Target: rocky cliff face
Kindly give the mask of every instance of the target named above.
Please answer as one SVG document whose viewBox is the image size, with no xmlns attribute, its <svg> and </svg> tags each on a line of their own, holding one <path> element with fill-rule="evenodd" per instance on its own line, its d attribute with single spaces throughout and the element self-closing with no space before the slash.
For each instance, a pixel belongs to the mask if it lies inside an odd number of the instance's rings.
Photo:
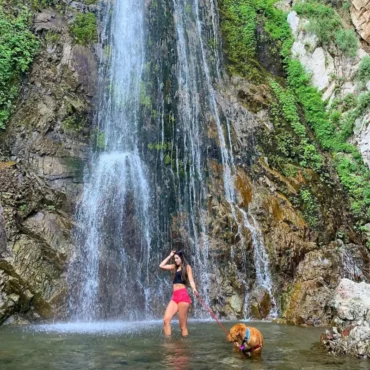
<svg viewBox="0 0 370 370">
<path fill-rule="evenodd" d="M 237 206 L 249 210 L 263 234 L 273 283 L 274 303 L 265 287 L 254 289 L 257 271 L 253 261 L 255 250 L 252 231 L 239 226 L 224 196 L 223 172 L 215 123 L 207 116 L 207 146 L 203 150 L 210 153 L 207 165 L 207 222 L 210 262 L 213 266 L 209 284 L 209 296 L 212 307 L 225 317 L 240 318 L 245 314 L 258 319 L 267 317 L 272 308 L 276 308 L 285 323 L 324 325 L 330 321 L 332 312 L 329 302 L 333 291 L 343 276 L 360 282 L 369 278 L 369 255 L 361 235 L 353 226 L 355 221 L 348 197 L 334 168 L 332 156 L 323 150 L 302 118 L 304 109 L 300 105 L 292 112 L 288 97 L 270 79 L 281 81 L 287 76 L 281 58 L 265 26 L 261 11 L 257 14 L 253 31 L 257 41 L 257 53 L 251 58 L 236 60 L 227 49 L 227 33 L 233 30 L 223 27 L 232 17 L 226 12 L 227 0 L 219 1 L 221 21 L 228 63 L 237 65 L 217 88 L 217 102 L 230 121 L 238 192 Z M 96 7 L 70 1 L 71 7 L 60 13 L 53 8 L 38 12 L 34 19 L 34 31 L 40 38 L 42 46 L 30 72 L 23 81 L 21 98 L 1 140 L 0 185 L 2 210 L 0 216 L 0 324 L 12 316 L 16 322 L 18 313 L 30 320 L 63 316 L 66 311 L 65 298 L 67 290 L 66 271 L 72 249 L 71 233 L 76 202 L 81 192 L 83 179 L 83 168 L 98 133 L 91 129 L 97 73 L 96 53 L 110 52 L 77 44 L 71 34 L 69 25 L 80 11 L 96 12 Z M 312 83 L 323 92 L 325 100 L 333 101 L 338 94 L 345 95 L 356 90 L 355 74 L 361 59 L 366 56 L 367 47 L 364 43 L 352 59 L 336 55 L 322 47 L 315 36 L 304 31 L 305 19 L 292 12 L 287 16 L 294 38 L 292 53 L 312 74 Z M 172 64 L 174 47 L 171 5 L 153 10 L 153 28 L 158 31 L 152 38 L 153 59 L 165 55 L 160 65 L 151 65 L 155 73 L 159 67 L 163 75 L 152 85 L 163 85 L 157 106 L 163 106 L 163 114 L 172 126 L 178 97 Z M 154 176 L 162 178 L 157 200 L 167 218 L 172 224 L 164 226 L 163 233 L 170 231 L 173 239 L 187 240 L 188 236 L 181 218 L 186 216 L 175 212 L 169 185 L 173 171 L 171 161 Z M 144 145 L 159 137 L 159 110 L 153 109 L 143 121 Z M 365 160 L 368 160 L 368 112 L 358 119 L 353 141 L 359 142 Z M 151 168 L 157 168 L 165 159 L 163 144 L 160 152 L 152 156 Z M 299 136 L 292 125 L 302 121 L 307 134 L 303 147 Z M 259 72 L 252 75 L 241 71 L 253 64 Z M 316 167 L 317 156 L 303 153 L 313 148 L 323 164 Z M 350 16 L 367 5 L 356 5 L 354 0 Z M 291 10 L 292 1 L 283 1 L 281 5 L 287 12 Z M 353 21 L 361 35 L 366 23 Z M 147 2 L 148 8 L 156 9 L 154 2 Z M 202 4 L 202 14 L 207 14 L 207 7 Z M 166 43 L 160 36 L 166 34 Z"/>
<path fill-rule="evenodd" d="M 0 185 L 2 210 L 0 262 L 0 323 L 16 313 L 23 313 L 29 320 L 54 317 L 61 308 L 62 298 L 66 292 L 65 274 L 71 247 L 71 234 L 75 204 L 81 191 L 84 163 L 89 154 L 90 123 L 92 118 L 92 106 L 97 80 L 97 62 L 91 48 L 75 44 L 67 21 L 76 16 L 76 11 L 72 9 L 62 14 L 53 9 L 47 9 L 35 14 L 33 28 L 41 43 L 40 51 L 22 85 L 22 92 L 16 109 L 1 138 Z"/>
<path fill-rule="evenodd" d="M 368 43 L 370 43 L 370 28 L 369 24 L 370 18 L 370 2 L 366 0 L 351 0 L 352 7 L 350 8 L 352 22 L 360 36 Z"/>
<path fill-rule="evenodd" d="M 240 205 L 247 204 L 263 233 L 266 246 L 280 314 L 284 322 L 299 324 L 323 325 L 331 320 L 331 312 L 329 302 L 333 292 L 342 276 L 359 281 L 369 279 L 369 255 L 360 234 L 353 227 L 356 222 L 350 210 L 352 206 L 343 187 L 343 174 L 335 170 L 336 152 L 332 157 L 324 151 L 326 143 L 319 145 L 311 129 L 320 136 L 320 127 L 310 127 L 310 112 L 322 109 L 323 115 L 314 119 L 313 123 L 322 119 L 325 109 L 320 107 L 320 99 L 313 105 L 306 104 L 316 93 L 312 90 L 304 96 L 307 101 L 299 101 L 300 88 L 307 84 L 307 80 L 294 75 L 299 68 L 295 60 L 299 60 L 304 67 L 300 72 L 301 76 L 306 72 L 312 73 L 306 78 L 323 93 L 322 99 L 330 105 L 336 99 L 354 93 L 360 96 L 364 91 L 356 76 L 361 60 L 368 55 L 366 43 L 355 49 L 355 55 L 344 55 L 342 45 L 334 44 L 330 36 L 327 45 L 312 32 L 308 31 L 308 20 L 290 11 L 295 2 L 285 1 L 277 3 L 275 8 L 257 1 L 238 5 L 224 0 L 220 2 L 221 20 L 230 74 L 243 77 L 233 77 L 227 87 L 235 113 L 233 121 L 235 153 L 236 161 L 242 174 L 239 183 L 244 196 L 239 199 Z M 216 280 L 215 291 L 228 291 L 226 302 L 218 297 L 220 312 L 225 306 L 227 313 L 240 311 L 242 304 L 238 299 L 243 288 L 237 275 L 231 278 L 233 268 L 224 266 L 232 258 L 225 245 L 220 246 L 221 234 L 214 243 L 220 256 L 219 265 L 225 269 L 216 275 L 229 278 Z M 290 136 L 291 130 L 297 133 L 296 122 L 291 127 L 293 106 L 289 101 L 298 101 L 298 119 L 304 126 L 300 129 L 308 131 L 305 147 L 311 142 L 318 150 L 323 160 L 320 171 L 313 162 L 299 160 L 305 149 L 298 144 L 295 135 Z M 250 303 L 249 314 L 257 318 L 264 317 L 271 304 L 263 289 L 250 292 Z M 323 2 L 312 1 L 301 11 L 317 16 L 318 9 L 336 16 Z M 229 238 L 225 244 L 234 245 L 238 265 L 245 258 L 238 240 L 238 233 L 230 231 Z M 286 91 L 278 89 L 271 79 L 277 78 L 286 78 L 288 87 Z M 246 272 L 248 282 L 256 279 L 254 267 L 248 264 Z M 251 262 L 253 250 L 250 236 L 247 243 L 246 259 Z M 291 30 L 284 30 L 284 22 L 288 22 Z M 282 9 L 286 12 L 285 16 L 274 9 Z M 249 115 L 242 114 L 243 107 L 248 110 Z M 236 230 L 235 226 L 229 225 L 227 230 Z M 358 119 L 367 114 L 365 108 Z M 363 147 L 360 152 L 365 153 L 369 147 Z M 293 37 L 290 43 L 288 35 L 291 31 Z M 351 135 L 350 141 L 355 143 L 356 139 Z M 241 125 L 237 119 L 243 117 Z M 295 93 L 289 95 L 289 88 Z M 283 107 L 280 111 L 276 104 Z M 334 23 L 339 24 L 336 17 Z"/>
<path fill-rule="evenodd" d="M 358 47 L 356 53 L 353 57 L 349 57 L 340 53 L 327 45 L 323 46 L 315 34 L 307 31 L 308 20 L 297 15 L 293 9 L 288 15 L 288 20 L 295 40 L 292 49 L 293 55 L 305 66 L 306 70 L 312 74 L 312 83 L 316 88 L 323 93 L 322 97 L 324 101 L 328 101 L 328 107 L 337 100 L 360 95 L 363 90 L 369 90 L 366 84 L 369 81 L 361 82 L 358 77 L 358 72 L 361 62 L 364 58 L 369 57 L 368 53 L 370 49 L 367 43 L 369 41 L 363 31 L 359 26 L 364 12 L 354 13 L 352 10 L 358 6 L 363 11 L 365 7 L 360 7 L 359 2 L 354 1 L 351 10 L 351 18 L 355 26 L 357 31 L 363 39 L 363 43 Z M 370 151 L 369 120 L 369 110 L 365 109 L 361 115 L 356 118 L 354 130 L 350 141 L 357 145 L 363 157 L 364 162 L 370 165 Z"/>
</svg>

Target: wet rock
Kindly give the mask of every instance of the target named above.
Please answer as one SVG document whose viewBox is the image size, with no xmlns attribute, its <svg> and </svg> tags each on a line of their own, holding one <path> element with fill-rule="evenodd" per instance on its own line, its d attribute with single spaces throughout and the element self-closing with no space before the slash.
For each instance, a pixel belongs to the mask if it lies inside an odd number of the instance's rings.
<svg viewBox="0 0 370 370">
<path fill-rule="evenodd" d="M 66 27 L 66 23 L 62 16 L 57 12 L 56 12 L 51 9 L 46 9 L 41 12 L 36 14 L 34 21 L 34 30 L 37 32 L 43 31 L 43 30 L 59 32 L 65 29 Z"/>
<path fill-rule="evenodd" d="M 259 289 L 254 290 L 249 299 L 250 305 L 250 317 L 257 319 L 262 319 L 268 317 L 270 313 L 272 308 L 272 304 L 270 295 L 268 291 L 262 287 L 257 288 Z"/>
<path fill-rule="evenodd" d="M 331 310 L 328 310 L 329 304 L 332 298 L 333 291 L 336 287 L 343 273 L 352 278 L 364 278 L 360 271 L 365 268 L 361 259 L 361 252 L 359 255 L 356 246 L 342 245 L 338 242 L 341 247 L 336 249 L 331 246 L 322 249 L 309 252 L 298 266 L 296 278 L 296 283 L 292 285 L 287 285 L 286 291 L 282 296 L 282 317 L 291 323 L 297 324 L 301 324 L 305 323 L 310 325 L 321 326 L 328 324 L 332 316 Z M 352 260 L 348 263 L 348 258 Z"/>
<path fill-rule="evenodd" d="M 2 211 L 0 216 L 0 322 L 19 324 L 18 315 L 30 321 L 62 315 L 65 309 L 63 302 L 66 291 L 65 273 L 72 248 L 71 236 L 72 222 L 76 204 L 82 189 L 82 177 L 84 164 L 89 154 L 89 135 L 92 116 L 92 100 L 94 96 L 97 72 L 96 57 L 89 48 L 75 45 L 69 32 L 68 19 L 51 8 L 35 13 L 33 29 L 40 39 L 40 50 L 23 84 L 19 103 L 2 136 L 0 147 L 2 156 L 0 164 L 0 187 Z M 68 14 L 77 12 L 70 7 Z M 47 38 L 48 33 L 56 37 Z"/>
<path fill-rule="evenodd" d="M 30 323 L 31 322 L 19 315 L 13 315 L 5 320 L 3 323 L 4 326 L 8 325 L 15 326 L 20 326 L 29 325 Z"/>
<path fill-rule="evenodd" d="M 94 96 L 97 83 L 97 62 L 95 56 L 89 48 L 79 45 L 75 45 L 72 49 L 72 65 L 77 74 L 77 80 L 82 86 L 87 95 L 90 97 Z"/>
</svg>

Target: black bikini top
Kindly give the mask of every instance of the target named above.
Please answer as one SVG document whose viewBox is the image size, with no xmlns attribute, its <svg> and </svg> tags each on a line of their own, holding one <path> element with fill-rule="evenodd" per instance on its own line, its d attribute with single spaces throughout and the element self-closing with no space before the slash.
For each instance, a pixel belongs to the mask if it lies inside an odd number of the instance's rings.
<svg viewBox="0 0 370 370">
<path fill-rule="evenodd" d="M 182 284 L 186 285 L 186 281 L 182 280 L 182 271 L 180 270 L 178 271 L 176 271 L 175 276 L 173 282 L 173 284 Z"/>
</svg>

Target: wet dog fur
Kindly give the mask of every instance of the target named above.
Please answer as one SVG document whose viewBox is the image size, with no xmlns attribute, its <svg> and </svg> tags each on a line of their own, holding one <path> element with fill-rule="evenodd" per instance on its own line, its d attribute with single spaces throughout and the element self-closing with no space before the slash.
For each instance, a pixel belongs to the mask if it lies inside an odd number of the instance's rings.
<svg viewBox="0 0 370 370">
<path fill-rule="evenodd" d="M 231 328 L 228 336 L 227 337 L 228 342 L 232 342 L 239 347 L 241 346 L 245 337 L 247 329 L 248 328 L 250 332 L 250 336 L 248 342 L 244 344 L 246 349 L 242 351 L 245 355 L 260 355 L 261 353 L 264 342 L 263 336 L 259 330 L 253 327 L 246 326 L 245 324 L 236 324 Z"/>
</svg>

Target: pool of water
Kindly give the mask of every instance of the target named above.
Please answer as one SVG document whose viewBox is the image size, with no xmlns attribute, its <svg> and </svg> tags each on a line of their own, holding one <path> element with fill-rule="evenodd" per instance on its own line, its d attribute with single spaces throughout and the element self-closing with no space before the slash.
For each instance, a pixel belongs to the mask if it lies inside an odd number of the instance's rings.
<svg viewBox="0 0 370 370">
<path fill-rule="evenodd" d="M 178 370 L 187 369 L 240 369 L 263 370 L 268 369 L 283 370 L 312 369 L 316 370 L 347 369 L 370 369 L 370 361 L 328 356 L 317 343 L 322 329 L 287 326 L 263 322 L 249 323 L 262 331 L 265 341 L 261 360 L 252 360 L 232 350 L 234 346 L 226 341 L 225 335 L 215 322 L 190 322 L 189 327 L 190 337 L 182 339 L 176 322 L 174 322 L 172 339 L 164 339 L 160 321 L 132 323 L 117 322 L 90 324 L 63 324 L 32 326 L 20 328 L 10 327 L 0 327 L 0 370 L 17 370 L 28 369 L 32 370 L 87 369 L 170 369 Z M 234 323 L 227 322 L 223 324 L 229 329 Z"/>
</svg>

